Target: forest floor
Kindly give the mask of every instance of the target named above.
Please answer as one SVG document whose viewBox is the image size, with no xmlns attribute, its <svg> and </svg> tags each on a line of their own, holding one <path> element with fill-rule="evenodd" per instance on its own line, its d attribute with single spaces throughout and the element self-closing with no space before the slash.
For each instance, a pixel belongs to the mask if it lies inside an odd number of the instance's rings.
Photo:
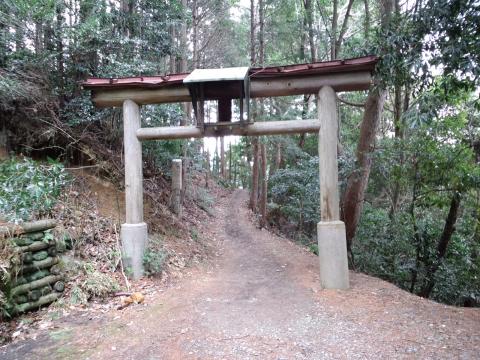
<svg viewBox="0 0 480 360">
<path fill-rule="evenodd" d="M 0 358 L 5 359 L 208 359 L 329 359 L 440 358 L 473 359 L 480 353 L 480 309 L 458 308 L 443 305 L 411 295 L 384 281 L 358 273 L 351 273 L 351 289 L 344 291 L 322 290 L 319 285 L 317 257 L 288 240 L 256 227 L 246 206 L 247 196 L 244 191 L 238 190 L 216 202 L 215 215 L 210 219 L 211 235 L 218 242 L 214 258 L 188 270 L 188 274 L 150 297 L 142 305 L 133 305 L 123 310 L 112 310 L 94 317 L 79 313 L 56 320 L 53 327 L 39 332 L 32 338 L 16 341 L 0 349 Z"/>
</svg>

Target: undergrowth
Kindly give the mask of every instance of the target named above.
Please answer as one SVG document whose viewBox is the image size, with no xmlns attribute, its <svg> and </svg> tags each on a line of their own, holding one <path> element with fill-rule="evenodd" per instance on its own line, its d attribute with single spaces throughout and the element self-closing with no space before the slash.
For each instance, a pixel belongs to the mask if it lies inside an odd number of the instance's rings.
<svg viewBox="0 0 480 360">
<path fill-rule="evenodd" d="M 163 245 L 163 242 L 161 237 L 157 235 L 150 237 L 148 243 L 147 248 L 144 254 L 143 261 L 145 274 L 151 276 L 160 274 L 163 270 L 165 262 L 168 258 L 168 254 Z"/>
<path fill-rule="evenodd" d="M 116 291 L 120 290 L 120 286 L 114 277 L 104 273 L 97 271 L 92 265 L 86 264 L 84 267 L 86 277 L 80 287 L 87 294 L 87 298 L 96 297 L 102 298 L 107 296 Z"/>
<path fill-rule="evenodd" d="M 63 166 L 59 163 L 50 159 L 48 164 L 43 164 L 28 158 L 18 159 L 12 158 L 7 160 L 0 162 L 0 217 L 7 221 L 16 222 L 31 220 L 47 215 L 51 212 L 61 193 L 63 188 L 69 181 L 69 177 Z"/>
<path fill-rule="evenodd" d="M 201 187 L 197 187 L 199 188 L 196 188 L 194 194 L 193 193 L 193 198 L 198 207 L 199 207 L 210 215 L 212 214 L 212 210 L 214 203 L 214 199 L 207 190 Z"/>
</svg>

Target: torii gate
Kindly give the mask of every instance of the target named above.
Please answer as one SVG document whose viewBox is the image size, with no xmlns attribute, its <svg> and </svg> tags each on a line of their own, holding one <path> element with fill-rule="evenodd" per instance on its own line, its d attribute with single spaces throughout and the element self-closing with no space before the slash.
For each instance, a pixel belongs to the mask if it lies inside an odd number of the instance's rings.
<svg viewBox="0 0 480 360">
<path fill-rule="evenodd" d="M 126 222 L 121 227 L 124 263 L 132 269 L 133 278 L 139 278 L 143 273 L 143 255 L 147 241 L 147 226 L 143 218 L 142 152 L 141 141 L 150 140 L 199 138 L 231 135 L 254 136 L 319 132 L 319 163 L 321 219 L 317 226 L 317 233 L 321 284 L 323 288 L 344 289 L 349 287 L 345 226 L 340 220 L 338 182 L 337 146 L 338 126 L 336 91 L 352 91 L 369 89 L 372 81 L 372 73 L 378 60 L 374 55 L 361 58 L 263 68 L 241 68 L 196 70 L 190 74 L 173 74 L 165 76 L 120 78 L 91 78 L 82 84 L 84 88 L 92 91 L 92 100 L 97 107 L 123 107 L 125 174 Z M 305 94 L 318 94 L 318 119 L 306 120 L 273 121 L 254 123 L 248 117 L 249 98 L 284 96 Z M 196 126 L 183 126 L 148 128 L 141 128 L 140 105 L 191 101 L 194 105 Z M 217 100 L 219 105 L 219 123 L 203 123 L 204 100 Z M 240 99 L 240 122 L 231 122 L 231 99 Z M 242 117 L 244 108 L 247 113 L 247 118 Z"/>
</svg>

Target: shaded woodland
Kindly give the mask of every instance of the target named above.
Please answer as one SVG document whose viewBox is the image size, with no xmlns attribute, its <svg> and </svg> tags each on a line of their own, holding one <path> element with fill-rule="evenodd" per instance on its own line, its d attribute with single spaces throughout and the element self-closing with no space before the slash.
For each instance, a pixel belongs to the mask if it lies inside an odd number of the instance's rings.
<svg viewBox="0 0 480 360">
<path fill-rule="evenodd" d="M 342 218 L 346 225 L 350 267 L 387 280 L 415 294 L 450 304 L 470 306 L 480 305 L 480 111 L 479 91 L 480 5 L 472 0 L 409 1 L 391 0 L 301 0 L 258 0 L 244 1 L 202 0 L 161 1 L 157 0 L 5 0 L 0 3 L 0 151 L 3 157 L 20 154 L 39 160 L 53 159 L 67 166 L 90 166 L 95 174 L 123 185 L 122 121 L 119 109 L 94 109 L 87 92 L 81 90 L 81 82 L 88 77 L 122 77 L 187 72 L 197 68 L 276 65 L 334 60 L 373 54 L 381 57 L 372 87 L 368 92 L 338 93 L 340 126 L 338 151 Z M 183 157 L 186 176 L 196 170 L 228 187 L 250 188 L 250 208 L 258 215 L 259 225 L 278 231 L 316 251 L 316 225 L 319 220 L 318 144 L 316 135 L 240 139 L 227 146 L 231 139 L 219 139 L 213 153 L 200 141 L 166 141 L 145 143 L 143 148 L 146 191 L 151 183 L 163 183 L 169 178 L 171 159 Z M 252 115 L 256 121 L 316 118 L 316 96 L 303 96 L 252 101 Z M 186 125 L 192 121 L 190 104 L 145 106 L 142 111 L 144 126 Z M 0 189 L 0 210 L 10 218 L 28 218 L 40 214 L 7 207 L 13 201 L 23 201 Z M 11 160 L 4 162 L 1 177 L 15 167 Z M 42 191 L 53 192 L 49 184 Z"/>
</svg>

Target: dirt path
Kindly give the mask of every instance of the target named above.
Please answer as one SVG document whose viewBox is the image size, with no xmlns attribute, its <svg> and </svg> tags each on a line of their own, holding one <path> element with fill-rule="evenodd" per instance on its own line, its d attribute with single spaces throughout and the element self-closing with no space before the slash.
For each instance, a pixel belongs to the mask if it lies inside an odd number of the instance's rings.
<svg viewBox="0 0 480 360">
<path fill-rule="evenodd" d="M 194 271 L 175 286 L 159 294 L 144 306 L 138 306 L 105 315 L 98 320 L 88 320 L 79 316 L 58 323 L 57 329 L 43 333 L 35 339 L 13 344 L 0 351 L 0 358 L 5 359 L 283 359 L 333 359 L 442 358 L 469 359 L 478 358 L 480 351 L 480 310 L 454 308 L 434 303 L 411 295 L 383 281 L 360 274 L 351 274 L 352 289 L 345 291 L 323 291 L 319 288 L 317 258 L 289 241 L 257 229 L 249 220 L 245 192 L 237 191 L 217 207 L 217 237 L 221 240 L 222 248 L 214 264 Z"/>
</svg>

